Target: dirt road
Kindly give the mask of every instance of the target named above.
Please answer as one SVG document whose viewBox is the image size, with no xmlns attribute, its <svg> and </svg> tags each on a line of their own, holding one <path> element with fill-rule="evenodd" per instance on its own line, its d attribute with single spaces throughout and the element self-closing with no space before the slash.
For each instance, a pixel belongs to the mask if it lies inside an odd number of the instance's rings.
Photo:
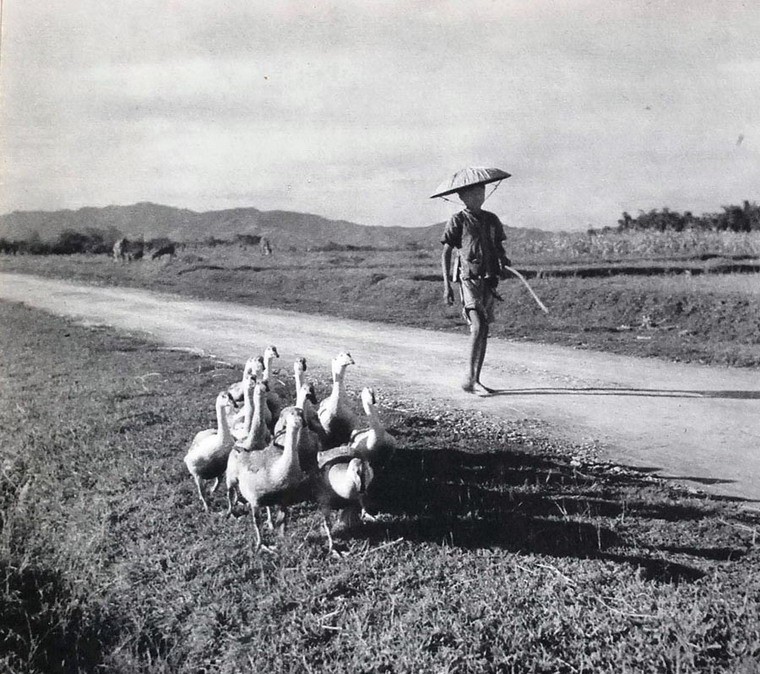
<svg viewBox="0 0 760 674">
<path fill-rule="evenodd" d="M 139 290 L 85 286 L 21 275 L 1 273 L 0 297 L 58 314 L 148 335 L 168 345 L 199 349 L 230 361 L 241 362 L 270 343 L 278 345 L 282 359 L 279 364 L 287 368 L 296 356 L 304 355 L 312 365 L 325 364 L 340 350 L 350 350 L 358 364 L 348 375 L 349 386 L 369 385 L 403 391 L 404 395 L 516 419 L 539 419 L 555 437 L 598 445 L 604 457 L 619 463 L 655 468 L 658 474 L 685 481 L 711 492 L 760 501 L 760 376 L 757 372 L 668 363 L 544 345 L 491 340 L 483 381 L 499 390 L 490 398 L 477 398 L 459 391 L 458 385 L 465 368 L 467 336 L 214 302 L 197 301 Z"/>
</svg>

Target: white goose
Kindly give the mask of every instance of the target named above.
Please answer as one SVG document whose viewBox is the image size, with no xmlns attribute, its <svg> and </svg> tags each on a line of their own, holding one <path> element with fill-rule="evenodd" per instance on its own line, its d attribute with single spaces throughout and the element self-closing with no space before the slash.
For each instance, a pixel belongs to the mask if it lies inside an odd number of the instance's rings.
<svg viewBox="0 0 760 674">
<path fill-rule="evenodd" d="M 273 374 L 272 361 L 279 358 L 279 354 L 275 345 L 271 345 L 266 348 L 262 357 L 264 366 L 263 375 L 263 380 L 269 384 L 273 379 Z"/>
<path fill-rule="evenodd" d="M 317 424 L 318 432 L 309 427 L 308 413 L 314 414 L 313 404 L 316 399 L 313 386 L 305 381 L 300 388 L 294 406 L 302 412 L 305 424 L 301 434 L 297 449 L 299 453 L 299 459 L 304 473 L 314 472 L 317 467 L 317 455 L 323 448 L 322 440 L 324 433 L 321 425 Z M 274 433 L 274 441 L 279 444 L 284 434 L 286 426 L 286 419 L 281 416 L 275 426 Z"/>
<path fill-rule="evenodd" d="M 314 492 L 322 514 L 322 523 L 328 542 L 328 552 L 336 556 L 341 556 L 335 551 L 331 530 L 331 517 L 333 509 L 342 509 L 342 514 L 347 516 L 355 512 L 357 503 L 365 512 L 365 505 L 364 501 L 368 487 L 374 478 L 374 472 L 369 462 L 356 457 L 352 458 L 345 456 L 322 462 L 322 452 L 318 457 L 320 471 L 316 477 Z"/>
<path fill-rule="evenodd" d="M 294 376 L 296 396 L 302 385 L 306 382 L 304 374 L 307 369 L 306 359 L 303 357 L 299 357 L 294 362 Z"/>
<path fill-rule="evenodd" d="M 326 435 L 326 447 L 333 447 L 348 442 L 352 433 L 360 424 L 360 420 L 357 414 L 352 410 L 348 404 L 344 381 L 346 368 L 355 363 L 349 352 L 342 352 L 332 360 L 332 368 L 333 384 L 332 391 L 329 397 L 322 401 L 318 410 L 318 417 Z"/>
<path fill-rule="evenodd" d="M 235 382 L 227 391 L 234 389 L 236 391 L 241 390 L 240 398 L 236 398 L 233 393 L 233 399 L 236 400 L 236 407 L 228 415 L 229 426 L 234 430 L 245 416 L 245 390 L 250 377 L 257 381 L 262 379 L 264 371 L 264 360 L 262 356 L 256 356 L 248 360 L 245 367 L 242 382 Z M 243 401 L 243 405 L 239 407 L 237 405 L 241 399 Z"/>
<path fill-rule="evenodd" d="M 249 427 L 246 436 L 234 445 L 248 452 L 263 449 L 271 441 L 271 435 L 269 429 L 269 425 L 271 420 L 268 408 L 266 403 L 267 399 L 268 388 L 266 384 L 262 382 L 255 382 L 252 387 L 251 394 L 252 399 L 251 404 L 252 410 Z"/>
<path fill-rule="evenodd" d="M 318 435 L 321 443 L 324 447 L 325 433 L 319 419 L 316 408 L 317 403 L 316 394 L 313 385 L 307 381 L 305 374 L 307 367 L 306 358 L 300 357 L 294 361 L 294 376 L 296 396 L 296 401 L 295 405 L 304 411 L 304 417 L 307 427 Z M 299 392 L 303 389 L 304 385 L 308 386 L 308 393 L 305 399 L 298 403 Z M 279 432 L 275 430 L 275 436 Z"/>
<path fill-rule="evenodd" d="M 234 383 L 228 388 L 228 390 L 236 404 L 243 400 L 246 383 L 246 375 L 252 373 L 259 378 L 264 369 L 264 364 L 263 359 L 259 356 L 254 356 L 247 360 L 244 367 L 242 380 Z"/>
<path fill-rule="evenodd" d="M 273 360 L 279 358 L 279 353 L 275 346 L 271 345 L 266 348 L 263 356 L 264 368 L 262 379 L 268 386 L 267 402 L 273 420 L 272 423 L 278 418 L 284 405 L 282 397 L 284 394 L 284 387 L 281 382 L 275 379 L 272 364 Z M 269 428 L 274 428 L 271 424 Z"/>
<path fill-rule="evenodd" d="M 244 391 L 244 403 L 242 409 L 230 415 L 229 422 L 232 435 L 239 441 L 245 439 L 250 430 L 253 416 L 253 408 L 254 388 L 256 384 L 256 376 L 251 372 L 246 372 L 244 376 L 244 380 L 246 384 Z"/>
<path fill-rule="evenodd" d="M 367 462 L 373 470 L 373 473 L 384 466 L 394 454 L 396 449 L 396 441 L 385 429 L 376 410 L 376 398 L 373 388 L 363 388 L 361 395 L 363 407 L 368 419 L 369 427 L 354 431 L 349 442 L 340 446 L 322 451 L 319 456 L 320 465 L 335 461 L 346 462 L 356 458 Z M 370 515 L 362 501 L 360 517 L 363 520 L 375 521 L 374 516 Z"/>
<path fill-rule="evenodd" d="M 254 550 L 272 551 L 267 547 L 262 545 L 260 532 L 257 521 L 257 511 L 260 506 L 281 505 L 287 517 L 287 506 L 304 498 L 304 474 L 300 466 L 297 446 L 304 424 L 301 411 L 294 407 L 289 407 L 282 411 L 286 419 L 286 429 L 283 447 L 272 443 L 262 450 L 244 453 L 240 458 L 238 473 L 238 487 L 242 496 L 248 501 L 251 509 L 255 535 Z"/>
<path fill-rule="evenodd" d="M 304 418 L 308 428 L 316 434 L 319 439 L 322 449 L 326 447 L 327 436 L 319 418 L 317 410 L 317 399 L 315 390 L 313 384 L 307 382 L 308 394 L 303 403 Z"/>
<path fill-rule="evenodd" d="M 271 440 L 271 436 L 265 420 L 265 415 L 268 411 L 266 404 L 267 385 L 262 382 L 256 382 L 253 388 L 252 397 L 253 410 L 250 427 L 247 436 L 242 440 L 234 443 L 232 450 L 229 454 L 226 470 L 226 482 L 228 506 L 226 514 L 231 516 L 234 505 L 237 501 L 237 494 L 240 470 L 244 462 L 247 453 L 261 450 L 268 446 Z"/>
<path fill-rule="evenodd" d="M 215 480 L 210 492 L 215 492 L 221 477 L 225 471 L 234 440 L 227 423 L 227 409 L 233 406 L 232 396 L 226 390 L 217 395 L 216 404 L 217 428 L 204 430 L 196 434 L 184 458 L 185 463 L 195 482 L 204 510 L 208 511 L 208 504 L 202 488 L 201 480 Z"/>
<path fill-rule="evenodd" d="M 396 448 L 396 441 L 386 430 L 381 421 L 376 408 L 376 397 L 373 388 L 363 388 L 361 395 L 362 406 L 368 419 L 368 428 L 354 431 L 349 444 L 354 455 L 369 460 L 375 468 L 384 464 L 392 457 Z"/>
</svg>

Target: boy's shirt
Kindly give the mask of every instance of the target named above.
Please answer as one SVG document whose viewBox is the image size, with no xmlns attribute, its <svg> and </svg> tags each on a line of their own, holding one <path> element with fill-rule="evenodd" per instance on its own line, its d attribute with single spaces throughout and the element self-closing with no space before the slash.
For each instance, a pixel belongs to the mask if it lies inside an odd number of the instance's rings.
<svg viewBox="0 0 760 674">
<path fill-rule="evenodd" d="M 503 243 L 505 236 L 503 225 L 494 213 L 482 210 L 477 215 L 466 208 L 450 217 L 445 229 L 441 242 L 459 250 L 454 280 L 478 278 L 491 278 L 498 279 L 500 274 L 500 260 L 505 257 Z"/>
</svg>

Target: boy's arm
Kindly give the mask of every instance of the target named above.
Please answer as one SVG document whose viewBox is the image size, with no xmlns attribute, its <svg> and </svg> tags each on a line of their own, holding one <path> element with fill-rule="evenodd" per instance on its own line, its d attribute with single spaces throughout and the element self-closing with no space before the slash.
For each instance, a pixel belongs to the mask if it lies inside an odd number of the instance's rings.
<svg viewBox="0 0 760 674">
<path fill-rule="evenodd" d="M 506 238 L 502 223 L 500 221 L 497 216 L 497 228 L 496 239 L 497 253 L 499 258 L 501 277 L 504 278 L 509 274 L 504 269 L 505 266 L 512 266 L 511 259 L 507 256 L 504 245 Z"/>
<path fill-rule="evenodd" d="M 444 286 L 444 302 L 449 305 L 453 304 L 454 299 L 450 276 L 452 248 L 449 244 L 445 243 L 444 242 L 441 260 L 442 271 Z"/>
</svg>

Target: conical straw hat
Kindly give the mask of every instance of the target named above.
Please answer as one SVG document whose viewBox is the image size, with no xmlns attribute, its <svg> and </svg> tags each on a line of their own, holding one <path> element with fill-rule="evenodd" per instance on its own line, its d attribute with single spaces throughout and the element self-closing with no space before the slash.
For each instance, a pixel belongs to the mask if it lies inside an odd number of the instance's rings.
<svg viewBox="0 0 760 674">
<path fill-rule="evenodd" d="M 435 198 L 455 193 L 464 188 L 478 185 L 482 185 L 503 180 L 510 177 L 511 174 L 497 168 L 473 167 L 468 167 L 459 171 L 439 185 L 430 198 Z"/>
</svg>

